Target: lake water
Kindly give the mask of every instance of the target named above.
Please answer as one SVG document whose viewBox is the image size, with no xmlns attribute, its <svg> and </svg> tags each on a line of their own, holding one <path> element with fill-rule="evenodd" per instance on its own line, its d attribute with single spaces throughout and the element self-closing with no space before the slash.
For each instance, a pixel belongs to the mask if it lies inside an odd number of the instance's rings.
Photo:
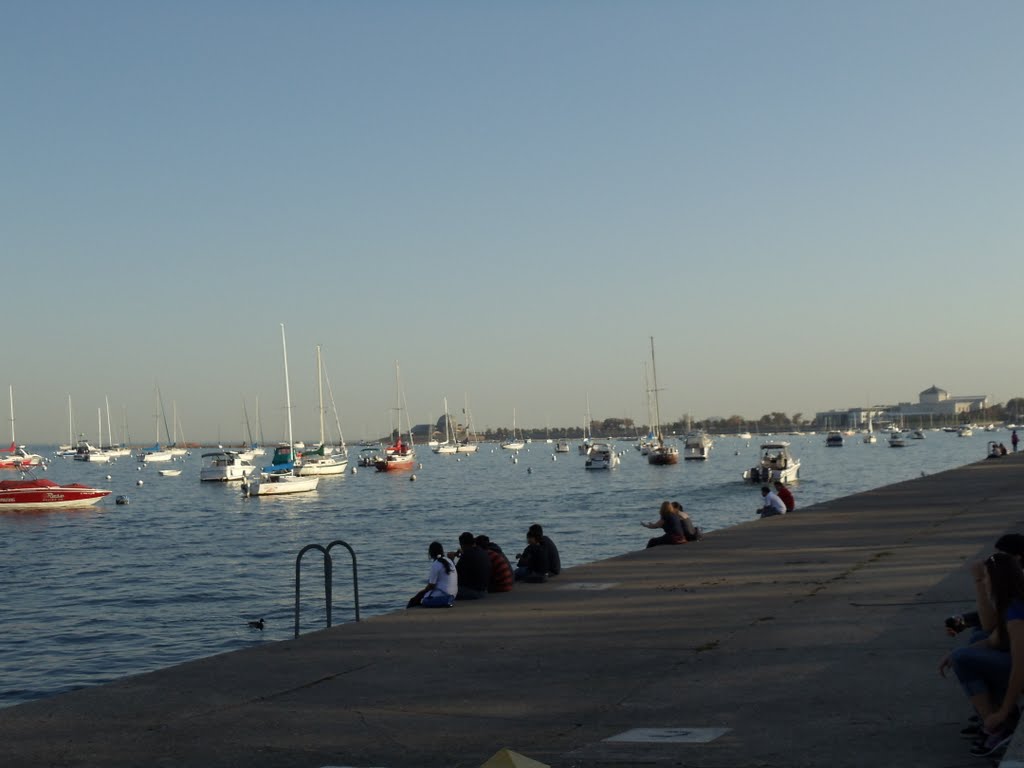
<svg viewBox="0 0 1024 768">
<path fill-rule="evenodd" d="M 486 443 L 476 455 L 439 456 L 420 446 L 414 481 L 408 473 L 376 473 L 372 468 L 321 479 L 318 492 L 284 497 L 244 498 L 237 484 L 200 483 L 200 450 L 173 465 L 184 470 L 179 477 L 158 476 L 162 463 L 144 467 L 128 456 L 106 466 L 55 458 L 43 476 L 111 488 L 112 495 L 86 510 L 0 514 L 0 617 L 0 707 L 198 658 L 294 636 L 295 558 L 304 545 L 344 539 L 357 552 L 361 618 L 399 609 L 424 582 L 428 570 L 427 545 L 435 539 L 454 550 L 461 530 L 487 534 L 512 557 L 521 551 L 527 526 L 538 521 L 559 547 L 565 568 L 642 548 L 652 534 L 638 522 L 656 519 L 661 500 L 678 499 L 706 532 L 754 519 L 761 497 L 757 487 L 741 482 L 741 474 L 758 460 L 758 442 L 717 437 L 710 461 L 651 467 L 629 443 L 620 443 L 623 464 L 611 472 L 586 471 L 579 453 L 553 454 L 553 445 L 534 442 L 516 456 Z M 825 448 L 823 435 L 787 436 L 792 454 L 802 460 L 801 479 L 792 489 L 800 507 L 984 459 L 989 439 L 1009 443 L 1009 432 L 978 432 L 970 439 L 936 431 L 900 450 L 850 437 L 843 448 Z M 301 620 L 303 632 L 325 627 L 322 556 L 312 551 L 303 558 Z M 343 548 L 335 548 L 334 625 L 354 619 L 350 559 Z M 249 629 L 248 620 L 266 619 L 265 631 Z M 130 504 L 115 505 L 116 495 L 128 495 Z"/>
</svg>

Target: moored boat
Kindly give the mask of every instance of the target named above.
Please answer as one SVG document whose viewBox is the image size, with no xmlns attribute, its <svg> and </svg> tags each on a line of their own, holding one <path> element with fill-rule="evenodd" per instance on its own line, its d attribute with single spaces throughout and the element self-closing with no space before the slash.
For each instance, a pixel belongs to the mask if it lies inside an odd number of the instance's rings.
<svg viewBox="0 0 1024 768">
<path fill-rule="evenodd" d="M 679 450 L 674 446 L 669 445 L 665 442 L 660 423 L 660 409 L 654 349 L 654 340 L 651 336 L 652 373 L 654 386 L 653 392 L 655 409 L 655 441 L 649 448 L 647 455 L 648 463 L 652 465 L 674 465 L 678 463 L 679 457 Z"/>
<path fill-rule="evenodd" d="M 0 481 L 0 510 L 55 509 L 83 507 L 92 505 L 111 493 L 109 490 L 93 488 L 82 484 L 74 483 L 63 485 L 45 478 L 27 478 L 23 479 Z"/>
<path fill-rule="evenodd" d="M 239 452 L 224 450 L 202 454 L 203 465 L 200 470 L 200 481 L 217 481 L 222 482 L 243 481 L 255 471 L 255 466 Z"/>
<path fill-rule="evenodd" d="M 792 456 L 789 450 L 789 443 L 784 441 L 762 443 L 760 447 L 761 455 L 759 463 L 743 473 L 743 479 L 753 483 L 765 484 L 769 482 L 780 481 L 787 484 L 797 480 L 800 466 L 800 460 Z"/>
<path fill-rule="evenodd" d="M 402 421 L 402 414 L 407 410 L 402 407 L 404 398 L 400 382 L 399 367 L 396 360 L 395 369 L 396 375 L 397 429 L 395 433 L 395 442 L 384 449 L 384 455 L 378 458 L 374 465 L 378 472 L 407 471 L 412 469 L 416 458 L 411 428 L 407 415 L 406 420 L 406 430 L 407 440 L 403 440 Z"/>
<path fill-rule="evenodd" d="M 618 455 L 610 444 L 605 442 L 594 442 L 591 447 L 585 461 L 585 469 L 592 470 L 612 469 L 620 465 L 620 459 Z"/>
<path fill-rule="evenodd" d="M 826 447 L 842 447 L 844 444 L 844 435 L 838 431 L 830 431 L 827 435 L 825 442 Z"/>
<path fill-rule="evenodd" d="M 710 450 L 713 444 L 711 438 L 703 431 L 689 433 L 684 439 L 683 456 L 684 460 L 690 461 L 697 460 L 707 460 L 710 454 Z"/>
</svg>

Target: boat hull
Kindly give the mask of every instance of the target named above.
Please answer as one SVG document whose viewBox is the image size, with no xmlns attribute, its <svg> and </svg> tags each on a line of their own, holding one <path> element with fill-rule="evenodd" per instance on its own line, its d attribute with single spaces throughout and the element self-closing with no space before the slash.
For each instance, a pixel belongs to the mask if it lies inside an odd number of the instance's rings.
<svg viewBox="0 0 1024 768">
<path fill-rule="evenodd" d="M 296 468 L 295 473 L 301 477 L 332 475 L 342 474 L 346 471 L 348 464 L 348 460 L 323 459 L 311 462 L 306 462 Z"/>
<path fill-rule="evenodd" d="M 77 484 L 62 486 L 47 480 L 17 480 L 0 482 L 0 510 L 57 509 L 85 507 L 93 505 L 106 496 L 110 494 L 109 490 L 93 488 Z"/>
<path fill-rule="evenodd" d="M 392 472 L 409 471 L 413 469 L 415 462 L 415 455 L 405 456 L 389 456 L 383 459 L 378 459 L 375 463 L 375 467 L 378 472 Z"/>
<path fill-rule="evenodd" d="M 280 495 L 313 491 L 317 489 L 319 478 L 315 476 L 311 477 L 301 477 L 291 474 L 285 475 L 265 475 L 258 479 L 250 481 L 245 487 L 247 495 L 254 496 Z"/>
</svg>

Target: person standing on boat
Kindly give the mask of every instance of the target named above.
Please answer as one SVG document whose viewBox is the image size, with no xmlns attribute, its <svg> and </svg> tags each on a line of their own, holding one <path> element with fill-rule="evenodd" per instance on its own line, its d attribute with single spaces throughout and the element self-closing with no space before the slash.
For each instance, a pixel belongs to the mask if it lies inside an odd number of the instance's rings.
<svg viewBox="0 0 1024 768">
<path fill-rule="evenodd" d="M 767 486 L 761 486 L 761 493 L 764 501 L 763 505 L 757 512 L 762 518 L 767 517 L 786 514 L 786 506 L 780 497 Z"/>
<path fill-rule="evenodd" d="M 795 499 L 791 491 L 780 481 L 775 481 L 774 484 L 776 493 L 783 502 L 787 513 L 792 512 L 795 508 Z"/>
<path fill-rule="evenodd" d="M 419 605 L 425 607 L 451 607 L 454 603 L 458 588 L 458 576 L 455 566 L 450 559 L 446 557 L 443 546 L 439 542 L 435 541 L 429 545 L 428 555 L 432 562 L 426 586 L 409 601 L 407 607 L 413 607 Z"/>
<path fill-rule="evenodd" d="M 1019 437 L 1016 430 L 1013 430 L 1011 437 L 1012 448 L 1014 453 L 1016 453 L 1018 449 Z"/>
</svg>

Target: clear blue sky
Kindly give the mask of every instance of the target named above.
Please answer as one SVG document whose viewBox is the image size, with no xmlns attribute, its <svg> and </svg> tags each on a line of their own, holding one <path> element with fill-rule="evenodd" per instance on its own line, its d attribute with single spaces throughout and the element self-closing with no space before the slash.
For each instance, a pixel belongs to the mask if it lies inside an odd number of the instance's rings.
<svg viewBox="0 0 1024 768">
<path fill-rule="evenodd" d="M 133 440 L 154 436 L 154 381 L 175 404 L 187 439 L 242 438 L 242 402 L 259 396 L 268 440 L 284 434 L 280 322 L 286 323 L 296 432 L 315 436 L 314 345 L 321 344 L 348 440 L 388 430 L 398 361 L 413 422 L 439 417 L 443 395 L 459 408 L 466 393 L 478 428 L 519 425 L 581 425 L 589 394 L 592 416 L 646 419 L 643 367 L 655 336 L 663 420 L 815 410 L 909 400 L 934 383 L 955 394 L 988 394 L 998 403 L 1023 393 L 1018 329 L 1024 286 L 1024 99 L 1022 95 L 1024 4 L 1017 2 L 361 2 L 65 2 L 1 3 L 0 245 L 5 263 L 5 323 L 0 384 L 14 386 L 18 442 L 65 440 L 70 393 L 79 429 L 95 434 L 96 410 L 108 395 L 117 422 L 123 405 Z"/>
</svg>

